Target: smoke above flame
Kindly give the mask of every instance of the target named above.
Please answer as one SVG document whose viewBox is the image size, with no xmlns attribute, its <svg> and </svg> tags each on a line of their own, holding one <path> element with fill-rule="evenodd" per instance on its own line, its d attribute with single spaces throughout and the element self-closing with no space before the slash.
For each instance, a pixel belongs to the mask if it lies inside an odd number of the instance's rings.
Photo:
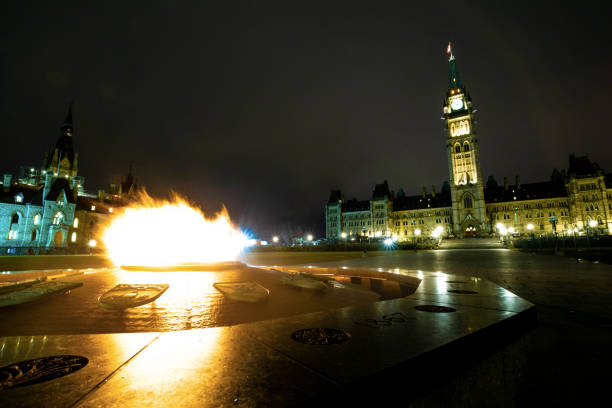
<svg viewBox="0 0 612 408">
<path fill-rule="evenodd" d="M 117 265 L 145 265 L 160 266 L 234 261 L 248 243 L 248 238 L 233 225 L 225 208 L 213 218 L 207 219 L 200 209 L 193 207 L 184 199 L 176 195 L 169 200 L 160 200 L 152 198 L 145 191 L 136 203 L 126 207 L 112 219 L 101 235 L 109 257 Z"/>
</svg>

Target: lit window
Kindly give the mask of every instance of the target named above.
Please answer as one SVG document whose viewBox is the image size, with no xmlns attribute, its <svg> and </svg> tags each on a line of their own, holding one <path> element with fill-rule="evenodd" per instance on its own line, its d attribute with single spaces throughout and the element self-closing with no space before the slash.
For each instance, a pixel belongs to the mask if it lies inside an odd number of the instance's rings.
<svg viewBox="0 0 612 408">
<path fill-rule="evenodd" d="M 11 240 L 13 240 L 17 239 L 18 230 L 10 230 L 9 233 L 8 239 Z"/>
<path fill-rule="evenodd" d="M 78 218 L 75 218 L 74 221 L 73 226 L 74 228 L 78 228 L 79 222 Z"/>
<path fill-rule="evenodd" d="M 77 236 L 76 232 L 73 232 L 71 236 L 71 242 L 75 242 L 77 237 Z"/>
<path fill-rule="evenodd" d="M 19 194 L 15 195 L 14 199 L 16 203 L 20 203 L 23 202 L 23 196 L 20 192 Z"/>
<path fill-rule="evenodd" d="M 57 213 L 56 213 L 54 217 L 53 222 L 54 225 L 58 225 L 62 222 L 63 218 L 63 214 L 59 212 Z"/>
<path fill-rule="evenodd" d="M 96 207 L 97 206 L 93 205 L 91 207 L 91 211 L 95 211 Z"/>
<path fill-rule="evenodd" d="M 34 225 L 38 225 L 40 221 L 40 214 L 35 214 L 34 219 Z"/>
<path fill-rule="evenodd" d="M 111 208 L 113 207 L 109 208 L 109 213 L 112 213 L 113 212 L 113 208 Z"/>
</svg>

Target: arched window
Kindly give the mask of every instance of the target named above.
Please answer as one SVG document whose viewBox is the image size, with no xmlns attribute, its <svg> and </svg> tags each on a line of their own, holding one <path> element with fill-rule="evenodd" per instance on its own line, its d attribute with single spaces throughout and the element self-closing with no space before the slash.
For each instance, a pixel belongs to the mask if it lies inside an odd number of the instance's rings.
<svg viewBox="0 0 612 408">
<path fill-rule="evenodd" d="M 464 152 L 468 152 L 470 151 L 470 147 L 468 142 L 465 142 L 463 148 Z"/>
<path fill-rule="evenodd" d="M 456 144 L 455 147 L 455 153 L 459 153 L 461 152 L 461 148 L 459 144 Z"/>
<path fill-rule="evenodd" d="M 472 208 L 472 198 L 468 195 L 464 197 L 464 208 Z"/>
<path fill-rule="evenodd" d="M 39 215 L 38 213 L 34 215 L 34 217 L 33 221 L 34 225 L 38 225 L 40 221 L 40 213 Z"/>
<path fill-rule="evenodd" d="M 63 215 L 61 212 L 57 212 L 54 217 L 53 222 L 54 225 L 60 225 L 63 219 Z"/>
<path fill-rule="evenodd" d="M 11 220 L 11 224 L 18 224 L 19 222 L 19 214 L 16 213 L 12 215 Z"/>
<path fill-rule="evenodd" d="M 603 225 L 603 221 L 600 215 L 599 217 L 598 215 L 597 220 L 597 221 L 599 225 Z"/>
<path fill-rule="evenodd" d="M 31 241 L 35 241 L 37 237 L 37 230 L 32 230 L 31 239 Z"/>
</svg>

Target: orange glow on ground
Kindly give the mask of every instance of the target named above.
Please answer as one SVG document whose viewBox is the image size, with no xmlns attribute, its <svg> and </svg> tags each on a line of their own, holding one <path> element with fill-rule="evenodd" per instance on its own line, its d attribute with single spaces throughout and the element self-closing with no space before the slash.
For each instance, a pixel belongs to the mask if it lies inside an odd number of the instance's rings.
<svg viewBox="0 0 612 408">
<path fill-rule="evenodd" d="M 102 233 L 102 238 L 109 257 L 115 265 L 143 265 L 160 266 L 235 261 L 242 250 L 247 246 L 248 238 L 233 225 L 225 208 L 212 219 L 207 219 L 200 209 L 193 207 L 185 200 L 177 196 L 169 201 L 153 199 L 144 192 L 138 202 L 127 207 L 114 217 Z"/>
</svg>

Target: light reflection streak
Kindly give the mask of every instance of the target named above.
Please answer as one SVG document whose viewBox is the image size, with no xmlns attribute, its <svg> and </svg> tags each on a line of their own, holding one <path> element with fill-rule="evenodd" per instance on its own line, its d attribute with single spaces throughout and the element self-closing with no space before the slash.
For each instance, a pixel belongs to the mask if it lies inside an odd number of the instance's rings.
<svg viewBox="0 0 612 408">
<path fill-rule="evenodd" d="M 214 365 L 218 360 L 219 347 L 223 339 L 222 333 L 226 333 L 225 328 L 209 328 L 184 332 L 165 333 L 147 347 L 121 374 L 125 377 L 124 383 L 136 388 L 144 390 L 157 389 L 160 394 L 165 390 L 171 394 L 177 386 L 176 382 L 185 375 L 185 370 L 195 371 L 209 365 Z M 220 371 L 224 367 L 215 367 Z M 117 343 L 117 347 L 121 347 L 121 343 Z"/>
</svg>

